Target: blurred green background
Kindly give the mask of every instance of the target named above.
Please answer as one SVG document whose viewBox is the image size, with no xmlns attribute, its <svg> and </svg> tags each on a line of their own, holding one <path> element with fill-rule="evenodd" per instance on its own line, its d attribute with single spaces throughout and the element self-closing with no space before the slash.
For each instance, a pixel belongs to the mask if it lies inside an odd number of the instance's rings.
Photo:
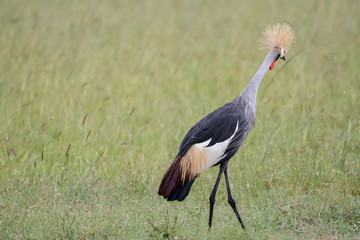
<svg viewBox="0 0 360 240">
<path fill-rule="evenodd" d="M 357 239 L 360 234 L 360 38 L 360 1 L 225 1 L 93 1 L 17 1 L 2 0 L 0 7 L 0 239 L 7 239 L 152 239 Z M 274 70 L 267 73 L 258 92 L 256 125 L 235 157 L 230 161 L 229 172 L 232 191 L 247 229 L 243 232 L 227 202 L 225 182 L 221 182 L 218 192 L 212 231 L 207 230 L 208 199 L 217 175 L 218 168 L 211 168 L 196 180 L 189 196 L 184 202 L 169 203 L 157 195 L 158 184 L 177 152 L 182 139 L 193 124 L 210 112 L 239 95 L 257 70 L 266 54 L 258 43 L 265 25 L 286 22 L 292 26 L 297 36 L 285 62 L 278 62 Z"/>
</svg>

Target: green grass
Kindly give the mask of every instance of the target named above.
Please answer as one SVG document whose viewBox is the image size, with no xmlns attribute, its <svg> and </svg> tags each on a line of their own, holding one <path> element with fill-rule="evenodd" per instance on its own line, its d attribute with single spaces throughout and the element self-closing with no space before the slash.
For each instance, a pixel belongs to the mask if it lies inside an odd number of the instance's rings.
<svg viewBox="0 0 360 240">
<path fill-rule="evenodd" d="M 0 239 L 152 239 L 358 239 L 360 235 L 360 20 L 360 4 L 356 1 L 229 1 L 119 1 L 7 1 L 0 3 Z M 266 24 L 288 21 L 294 28 L 297 36 L 286 63 L 278 62 L 274 70 L 267 73 L 258 92 L 256 127 L 252 131 L 238 153 L 230 162 L 229 174 L 233 193 L 248 231 L 243 232 L 227 202 L 225 182 L 220 182 L 212 231 L 207 230 L 208 199 L 217 175 L 218 168 L 210 169 L 197 179 L 188 198 L 183 202 L 168 203 L 156 194 L 162 176 L 176 154 L 181 140 L 192 125 L 209 112 L 236 97 L 246 85 L 260 65 L 267 52 L 260 50 L 257 41 Z"/>
</svg>

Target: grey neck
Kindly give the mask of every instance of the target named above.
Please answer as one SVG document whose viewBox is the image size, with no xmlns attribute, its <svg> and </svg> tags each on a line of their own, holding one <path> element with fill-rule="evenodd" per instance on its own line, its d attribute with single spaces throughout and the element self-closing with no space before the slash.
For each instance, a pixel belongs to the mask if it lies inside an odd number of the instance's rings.
<svg viewBox="0 0 360 240">
<path fill-rule="evenodd" d="M 241 95 L 247 95 L 255 92 L 255 98 L 259 86 L 265 74 L 268 70 L 273 61 L 276 59 L 278 54 L 277 55 L 276 50 L 271 50 L 265 58 L 262 64 L 259 69 L 254 76 Z"/>
</svg>

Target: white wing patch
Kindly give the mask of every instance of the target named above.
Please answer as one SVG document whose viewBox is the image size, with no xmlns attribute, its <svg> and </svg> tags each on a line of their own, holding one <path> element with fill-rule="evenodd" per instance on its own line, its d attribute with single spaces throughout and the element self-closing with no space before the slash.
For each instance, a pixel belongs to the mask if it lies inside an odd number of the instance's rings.
<svg viewBox="0 0 360 240">
<path fill-rule="evenodd" d="M 208 140 L 204 142 L 192 145 L 194 146 L 200 150 L 205 151 L 208 157 L 206 165 L 202 170 L 203 171 L 204 171 L 214 165 L 219 161 L 221 160 L 230 142 L 234 136 L 238 129 L 238 121 L 234 132 L 231 136 L 231 137 L 222 142 L 219 142 L 210 147 L 205 147 L 210 143 L 211 139 L 211 138 Z"/>
</svg>

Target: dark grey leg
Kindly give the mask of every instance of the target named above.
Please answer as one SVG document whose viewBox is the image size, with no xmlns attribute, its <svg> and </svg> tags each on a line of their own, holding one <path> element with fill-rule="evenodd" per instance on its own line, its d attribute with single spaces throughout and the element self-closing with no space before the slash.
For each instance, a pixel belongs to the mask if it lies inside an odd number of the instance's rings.
<svg viewBox="0 0 360 240">
<path fill-rule="evenodd" d="M 227 164 L 221 164 L 220 167 L 217 179 L 211 194 L 209 198 L 210 202 L 210 206 L 209 223 L 209 229 L 210 229 L 212 224 L 213 210 L 214 205 L 216 200 L 215 196 L 221 179 L 221 177 Z"/>
<path fill-rule="evenodd" d="M 236 205 L 235 201 L 232 196 L 230 188 L 230 182 L 229 184 L 227 169 L 227 164 L 224 170 L 224 174 L 226 182 L 228 197 L 228 201 L 236 215 L 243 229 L 245 230 L 245 228 L 244 224 L 236 207 Z"/>
</svg>

